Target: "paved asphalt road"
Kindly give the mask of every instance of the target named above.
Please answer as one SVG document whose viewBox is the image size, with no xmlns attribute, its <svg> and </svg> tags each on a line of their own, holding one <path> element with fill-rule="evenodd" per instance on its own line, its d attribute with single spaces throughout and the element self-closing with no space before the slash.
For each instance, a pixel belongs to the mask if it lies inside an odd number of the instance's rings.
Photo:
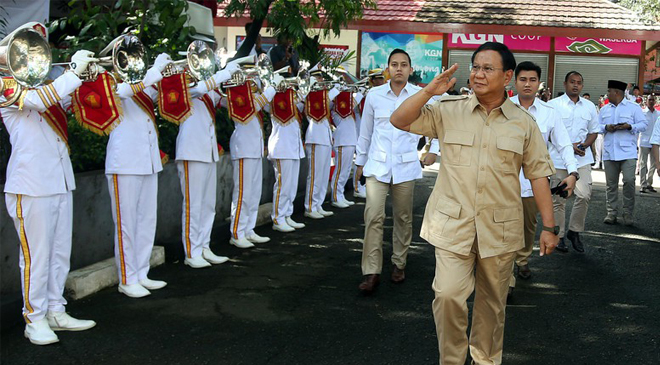
<svg viewBox="0 0 660 365">
<path fill-rule="evenodd" d="M 274 233 L 269 226 L 258 227 L 257 232 L 274 240 L 249 251 L 228 246 L 226 229 L 214 233 L 214 251 L 230 256 L 233 261 L 209 269 L 195 270 L 183 266 L 180 243 L 166 243 L 167 263 L 151 271 L 151 278 L 166 280 L 170 285 L 144 299 L 130 299 L 118 293 L 114 287 L 68 305 L 67 310 L 75 316 L 97 320 L 97 328 L 84 332 L 59 332 L 61 343 L 43 347 L 31 345 L 23 337 L 21 324 L 1 332 L 1 364 L 247 364 L 437 364 L 437 344 L 430 306 L 433 296 L 431 285 L 434 272 L 433 248 L 418 237 L 425 204 L 436 175 L 428 171 L 416 187 L 413 244 L 410 251 L 406 282 L 398 286 L 385 281 L 371 298 L 359 295 L 363 201 L 322 221 L 304 220 L 300 214 L 293 217 L 308 224 L 306 228 L 290 234 Z M 585 237 L 587 254 L 557 253 L 542 259 L 535 256 L 531 262 L 533 277 L 528 281 L 520 281 L 507 310 L 504 350 L 504 364 L 660 364 L 660 196 L 637 196 L 636 228 L 603 225 L 605 188 L 596 181 Z M 386 220 L 385 253 L 391 255 L 391 219 Z M 388 259 L 383 274 L 390 275 Z"/>
</svg>

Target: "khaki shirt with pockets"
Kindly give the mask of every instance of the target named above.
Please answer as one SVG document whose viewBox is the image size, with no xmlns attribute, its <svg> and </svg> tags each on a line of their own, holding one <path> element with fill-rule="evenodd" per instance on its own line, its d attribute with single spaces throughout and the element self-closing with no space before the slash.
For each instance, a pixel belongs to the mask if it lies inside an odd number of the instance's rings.
<svg viewBox="0 0 660 365">
<path fill-rule="evenodd" d="M 467 96 L 448 96 L 435 103 L 422 108 L 420 116 L 410 125 L 410 132 L 438 139 L 442 153 L 439 174 L 427 205 L 420 236 L 436 247 L 461 255 L 468 255 L 477 239 L 478 251 L 482 258 L 504 254 L 523 248 L 523 218 L 519 176 L 521 167 L 526 178 L 531 180 L 552 175 L 555 170 L 540 131 L 532 116 L 507 98 L 503 104 L 488 114 L 475 95 Z"/>
</svg>

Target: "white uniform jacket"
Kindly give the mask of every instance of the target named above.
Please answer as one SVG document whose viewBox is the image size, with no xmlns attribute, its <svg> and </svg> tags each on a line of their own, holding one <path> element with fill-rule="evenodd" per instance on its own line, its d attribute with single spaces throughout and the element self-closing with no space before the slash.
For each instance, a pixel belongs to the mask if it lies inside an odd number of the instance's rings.
<svg viewBox="0 0 660 365">
<path fill-rule="evenodd" d="M 604 133 L 603 154 L 603 161 L 621 161 L 631 159 L 637 159 L 637 144 L 638 134 L 645 131 L 647 127 L 647 120 L 639 105 L 624 98 L 616 107 L 612 102 L 601 108 L 599 116 L 600 128 L 600 133 Z M 614 132 L 607 132 L 605 128 L 607 124 L 629 123 L 633 128 L 630 130 L 618 130 Z"/>
<path fill-rule="evenodd" d="M 197 86 L 190 89 L 190 93 L 192 101 L 192 114 L 184 121 L 179 125 L 179 131 L 176 142 L 176 160 L 181 161 L 185 160 L 211 163 L 219 161 L 219 156 L 215 125 L 215 114 L 210 114 L 207 107 L 202 99 L 205 94 L 212 100 L 214 108 L 219 105 L 221 97 L 214 89 L 223 82 L 229 79 L 231 75 L 228 71 L 223 70 L 218 72 L 207 80 L 198 82 Z"/>
<path fill-rule="evenodd" d="M 301 122 L 296 115 L 285 125 L 280 124 L 271 114 L 272 130 L 268 142 L 268 159 L 301 159 L 305 157 L 305 151 L 302 143 L 301 128 Z M 304 108 L 304 103 L 298 101 L 295 105 L 301 113 Z M 266 112 L 271 112 L 271 102 L 264 108 Z M 299 99 L 295 98 L 296 102 Z"/>
<path fill-rule="evenodd" d="M 65 193 L 75 189 L 75 182 L 71 163 L 67 147 L 65 143 L 39 114 L 58 101 L 66 110 L 70 103 L 69 95 L 81 85 L 81 80 L 72 72 L 65 72 L 62 76 L 58 77 L 52 84 L 28 91 L 24 101 L 23 109 L 19 111 L 17 105 L 1 108 L 0 112 L 9 133 L 12 151 L 7 168 L 7 179 L 4 189 L 5 193 L 21 194 L 38 197 Z M 0 96 L 0 100 L 5 101 L 4 97 Z"/>
<path fill-rule="evenodd" d="M 588 100 L 580 97 L 576 104 L 565 94 L 552 100 L 551 99 L 548 103 L 559 112 L 572 143 L 577 143 L 584 142 L 588 134 L 592 134 L 599 133 L 598 121 L 598 117 L 595 104 Z M 568 169 L 563 163 L 563 160 L 560 152 L 551 146 L 549 152 L 556 169 Z M 576 156 L 578 168 L 584 166 L 594 163 L 593 154 L 588 152 L 583 156 Z"/>
<path fill-rule="evenodd" d="M 332 146 L 332 133 L 329 120 L 325 117 L 320 121 L 316 121 L 309 117 L 308 118 L 309 124 L 305 136 L 305 144 L 314 144 Z M 339 91 L 335 88 L 328 91 L 329 105 L 330 111 L 334 106 L 333 102 Z"/>
<path fill-rule="evenodd" d="M 378 181 L 396 184 L 422 178 L 422 169 L 418 158 L 417 145 L 421 136 L 397 129 L 390 122 L 390 116 L 399 105 L 410 96 L 422 89 L 407 82 L 398 97 L 393 93 L 389 83 L 370 89 L 367 96 L 361 122 L 361 127 L 357 147 L 357 156 L 355 164 L 359 166 L 364 166 L 363 175 L 376 177 Z"/>
<path fill-rule="evenodd" d="M 651 111 L 647 109 L 644 113 L 647 120 L 647 127 L 645 131 L 640 134 L 639 147 L 651 148 L 650 139 L 654 129 L 655 124 L 657 120 L 660 116 L 660 112 L 656 110 Z"/>
<path fill-rule="evenodd" d="M 358 134 L 356 124 L 356 116 L 350 115 L 346 118 L 343 118 L 336 113 L 334 108 L 331 109 L 332 117 L 336 128 L 333 134 L 333 146 L 353 146 L 357 145 L 357 138 Z M 357 107 L 362 99 L 362 93 L 353 93 L 353 111 Z"/>
<path fill-rule="evenodd" d="M 148 175 L 163 171 L 158 142 L 158 135 L 155 123 L 148 114 L 144 112 L 141 108 L 132 98 L 137 90 L 143 90 L 153 101 L 157 100 L 158 94 L 157 90 L 151 86 L 160 81 L 163 77 L 157 68 L 150 68 L 142 82 L 134 85 L 119 83 L 117 93 L 122 101 L 123 115 L 121 122 L 110 134 L 107 150 L 105 172 L 107 174 Z"/>
<path fill-rule="evenodd" d="M 276 92 L 274 88 L 271 86 L 265 90 L 263 94 L 255 93 L 254 98 L 255 110 L 255 114 L 246 124 L 238 123 L 234 123 L 235 128 L 230 139 L 230 152 L 232 160 L 247 158 L 262 158 L 264 155 L 264 138 L 262 125 L 257 115 L 273 98 Z M 222 98 L 221 103 L 222 107 L 227 107 L 227 102 L 226 98 Z"/>
<path fill-rule="evenodd" d="M 656 122 L 653 129 L 652 134 L 649 141 L 652 146 L 655 145 L 660 145 L 660 120 L 656 120 Z"/>
<path fill-rule="evenodd" d="M 567 166 L 568 173 L 577 172 L 577 161 L 569 135 L 558 112 L 551 106 L 547 103 L 537 98 L 535 98 L 533 103 L 527 111 L 533 115 L 542 135 L 548 149 L 555 149 L 560 158 L 556 163 L 553 159 L 554 166 Z M 534 197 L 530 180 L 525 178 L 522 169 L 519 175 L 521 186 L 521 197 Z M 510 99 L 514 104 L 520 105 L 518 94 Z"/>
</svg>

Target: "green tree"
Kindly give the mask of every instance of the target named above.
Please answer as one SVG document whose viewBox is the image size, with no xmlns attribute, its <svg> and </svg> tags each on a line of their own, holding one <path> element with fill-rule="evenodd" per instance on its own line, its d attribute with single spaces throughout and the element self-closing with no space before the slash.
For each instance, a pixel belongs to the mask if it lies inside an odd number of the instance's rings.
<svg viewBox="0 0 660 365">
<path fill-rule="evenodd" d="M 620 5 L 632 10 L 640 15 L 640 20 L 650 25 L 657 24 L 660 20 L 660 1 L 656 0 L 621 0 L 617 2 L 620 4 Z"/>
</svg>

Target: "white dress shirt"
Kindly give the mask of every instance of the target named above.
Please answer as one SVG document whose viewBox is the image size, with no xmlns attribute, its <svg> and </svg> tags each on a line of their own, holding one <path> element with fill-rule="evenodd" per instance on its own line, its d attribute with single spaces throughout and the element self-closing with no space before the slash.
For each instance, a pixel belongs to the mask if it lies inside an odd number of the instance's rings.
<svg viewBox="0 0 660 365">
<path fill-rule="evenodd" d="M 332 146 L 332 133 L 329 120 L 327 118 L 317 121 L 310 117 L 308 117 L 308 121 L 309 121 L 305 136 L 305 144 L 314 144 Z M 340 92 L 335 88 L 328 91 L 329 107 L 331 111 L 334 105 L 333 101 Z"/>
<path fill-rule="evenodd" d="M 600 131 L 604 136 L 603 161 L 621 161 L 631 159 L 637 159 L 637 144 L 638 134 L 645 131 L 647 127 L 647 120 L 639 105 L 624 98 L 616 107 L 612 102 L 602 107 L 599 115 Z M 614 132 L 609 132 L 605 130 L 606 125 L 614 124 L 627 123 L 631 125 L 632 130 L 618 130 Z"/>
<path fill-rule="evenodd" d="M 67 146 L 39 113 L 58 102 L 66 109 L 70 103 L 69 94 L 73 93 L 83 82 L 72 72 L 65 72 L 62 76 L 58 77 L 52 84 L 28 91 L 25 97 L 23 109 L 19 111 L 16 104 L 4 108 L 0 108 L 0 112 L 9 134 L 12 151 L 7 167 L 7 178 L 4 188 L 5 193 L 22 194 L 38 197 L 65 193 L 75 189 L 75 181 Z M 4 97 L 0 95 L 0 100 L 5 101 Z"/>
<path fill-rule="evenodd" d="M 272 130 L 268 142 L 268 159 L 301 159 L 305 157 L 305 151 L 302 143 L 301 128 L 301 122 L 296 114 L 286 125 L 281 124 L 271 114 Z M 301 113 L 304 108 L 304 103 L 298 101 L 295 105 Z M 272 108 L 272 103 L 268 103 L 263 110 L 270 113 Z M 297 97 L 294 97 L 294 103 L 298 100 Z"/>
<path fill-rule="evenodd" d="M 552 161 L 556 165 L 566 166 L 567 173 L 577 172 L 577 160 L 573 148 L 572 142 L 559 114 L 553 107 L 539 99 L 535 98 L 533 103 L 527 111 L 533 115 L 549 151 L 554 148 L 555 154 L 560 156 L 560 161 Z M 521 197 L 534 197 L 530 180 L 526 179 L 521 169 L 519 177 L 521 185 Z M 510 98 L 513 103 L 520 106 L 519 96 L 517 95 Z"/>
<path fill-rule="evenodd" d="M 652 134 L 649 141 L 651 145 L 660 145 L 660 117 L 659 120 L 656 120 L 653 130 Z"/>
<path fill-rule="evenodd" d="M 347 118 L 343 118 L 335 112 L 335 108 L 332 108 L 331 111 L 334 125 L 335 124 L 336 128 L 333 134 L 333 146 L 355 146 L 357 143 L 357 136 L 358 134 L 356 124 L 356 120 L 353 115 L 349 115 Z M 362 93 L 353 93 L 353 110 L 358 105 L 362 98 Z"/>
<path fill-rule="evenodd" d="M 126 83 L 117 84 L 117 93 L 122 102 L 123 115 L 119 124 L 110 134 L 107 149 L 105 169 L 105 174 L 149 175 L 162 171 L 162 165 L 155 122 L 132 98 L 137 90 L 141 89 L 155 102 L 158 96 L 157 90 L 151 86 L 160 81 L 162 76 L 159 70 L 153 67 L 146 73 L 144 80 L 140 83 L 132 86 Z"/>
<path fill-rule="evenodd" d="M 549 101 L 548 104 L 558 111 L 572 143 L 581 143 L 585 141 L 588 134 L 592 134 L 599 133 L 598 116 L 595 105 L 589 100 L 580 97 L 576 104 L 565 94 Z M 550 155 L 557 169 L 567 169 L 567 166 L 563 165 L 563 161 L 560 152 L 551 146 L 549 149 Z M 578 168 L 584 166 L 594 163 L 593 154 L 588 151 L 584 156 L 576 156 Z"/>
<path fill-rule="evenodd" d="M 247 158 L 262 158 L 264 155 L 264 138 L 262 125 L 257 115 L 273 98 L 276 92 L 271 85 L 261 94 L 255 92 L 254 97 L 255 115 L 246 123 L 233 122 L 235 127 L 230 139 L 230 152 L 232 160 Z M 221 105 L 226 108 L 227 104 L 226 98 L 222 98 Z"/>
<path fill-rule="evenodd" d="M 639 145 L 641 147 L 650 148 L 651 146 L 650 139 L 653 132 L 656 121 L 660 116 L 660 112 L 654 109 L 652 111 L 647 109 L 644 113 L 647 120 L 647 127 L 645 131 L 640 134 Z"/>
<path fill-rule="evenodd" d="M 363 172 L 364 176 L 374 176 L 378 181 L 396 184 L 422 178 L 422 169 L 418 158 L 417 147 L 420 136 L 397 129 L 390 122 L 390 116 L 401 103 L 422 88 L 407 83 L 398 96 L 392 91 L 389 81 L 384 85 L 370 89 L 366 100 L 361 122 L 361 127 L 357 147 L 356 165 L 364 167 Z"/>
<path fill-rule="evenodd" d="M 205 103 L 201 99 L 204 95 L 208 95 L 212 100 L 214 107 L 218 105 L 221 99 L 219 94 L 214 91 L 215 87 L 231 77 L 228 71 L 224 70 L 216 73 L 210 79 L 198 82 L 197 86 L 190 88 L 190 92 L 192 103 L 192 112 L 190 116 L 180 124 L 179 131 L 176 142 L 176 161 L 182 161 L 183 160 L 205 162 L 209 163 L 219 161 L 219 156 L 215 125 L 215 114 L 211 115 Z"/>
</svg>

